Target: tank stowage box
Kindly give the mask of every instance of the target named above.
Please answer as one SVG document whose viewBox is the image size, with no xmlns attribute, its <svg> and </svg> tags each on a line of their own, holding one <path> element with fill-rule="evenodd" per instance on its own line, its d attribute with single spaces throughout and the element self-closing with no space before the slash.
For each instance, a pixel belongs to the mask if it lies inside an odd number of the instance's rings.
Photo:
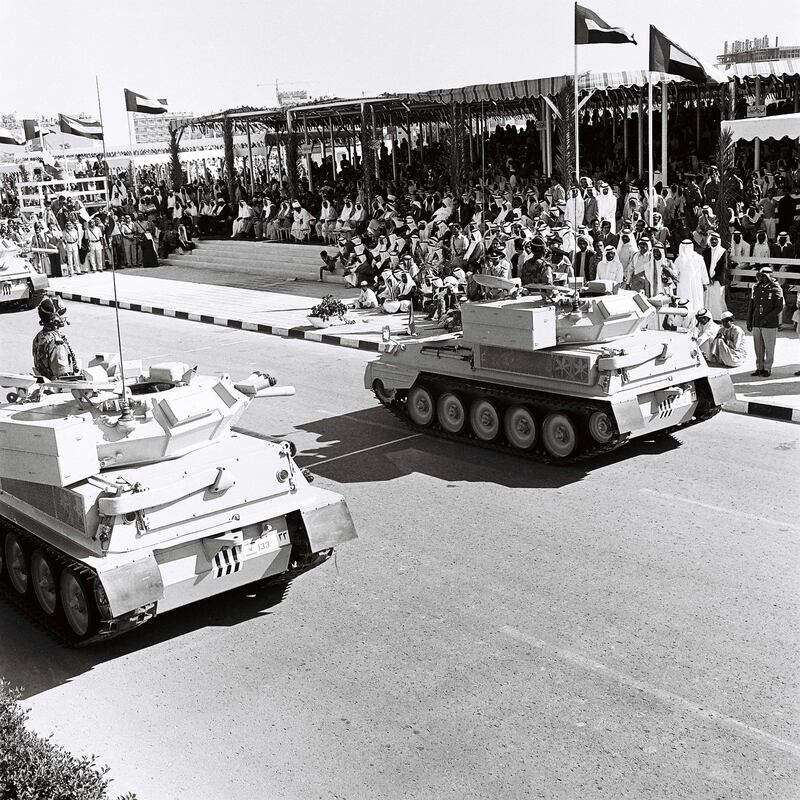
<svg viewBox="0 0 800 800">
<path fill-rule="evenodd" d="M 293 395 L 293 388 L 273 386 L 275 380 L 258 372 L 236 385 L 227 377 L 198 376 L 184 364 L 157 365 L 128 385 L 127 403 L 122 403 L 118 369 L 111 360 L 100 360 L 105 380 L 76 379 L 51 382 L 24 376 L 0 376 L 0 384 L 18 387 L 11 404 L 0 407 L 0 587 L 11 600 L 39 616 L 43 623 L 78 644 L 122 633 L 163 612 L 263 579 L 294 576 L 328 559 L 334 547 L 357 536 L 346 503 L 340 495 L 310 486 L 311 476 L 294 463 L 292 445 L 230 431 L 254 398 Z"/>
<path fill-rule="evenodd" d="M 461 305 L 463 332 L 420 341 L 387 341 L 379 358 L 366 366 L 365 387 L 374 391 L 379 401 L 419 429 L 554 461 L 568 461 L 612 450 L 633 438 L 664 433 L 709 419 L 735 394 L 727 372 L 709 369 L 691 333 L 659 330 L 659 313 L 643 295 L 622 290 L 616 294 L 576 293 L 566 298 L 544 296 Z"/>
</svg>

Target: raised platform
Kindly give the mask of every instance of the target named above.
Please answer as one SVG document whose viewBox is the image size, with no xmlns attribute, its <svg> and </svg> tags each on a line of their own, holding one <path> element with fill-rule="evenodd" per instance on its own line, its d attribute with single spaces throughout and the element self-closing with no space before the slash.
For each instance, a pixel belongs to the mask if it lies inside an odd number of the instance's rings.
<svg viewBox="0 0 800 800">
<path fill-rule="evenodd" d="M 291 244 L 271 242 L 259 242 L 244 240 L 207 239 L 200 241 L 194 251 L 184 254 L 177 250 L 161 263 L 167 266 L 180 266 L 189 265 L 197 269 L 205 269 L 210 272 L 223 271 L 232 276 L 252 274 L 255 267 L 259 276 L 268 281 L 292 279 L 307 281 L 319 281 L 319 270 L 322 263 L 319 253 L 326 248 L 330 254 L 334 248 L 310 244 Z M 338 274 L 325 273 L 324 281 L 346 285 L 341 270 Z"/>
</svg>

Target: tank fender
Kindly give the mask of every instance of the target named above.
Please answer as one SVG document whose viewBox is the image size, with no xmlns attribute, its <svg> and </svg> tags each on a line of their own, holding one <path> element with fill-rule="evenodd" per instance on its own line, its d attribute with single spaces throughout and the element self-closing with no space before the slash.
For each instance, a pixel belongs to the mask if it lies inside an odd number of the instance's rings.
<svg viewBox="0 0 800 800">
<path fill-rule="evenodd" d="M 34 290 L 47 289 L 49 286 L 49 281 L 47 275 L 31 270 L 30 277 L 31 283 Z"/>
<path fill-rule="evenodd" d="M 408 389 L 413 385 L 419 374 L 419 370 L 415 368 L 395 365 L 379 360 L 368 363 L 365 370 L 364 383 L 366 389 L 372 390 L 374 381 L 380 379 L 386 389 Z"/>
<path fill-rule="evenodd" d="M 712 371 L 705 379 L 708 383 L 711 395 L 713 397 L 714 405 L 719 406 L 731 400 L 735 399 L 735 389 L 729 374 L 724 371 Z"/>
<path fill-rule="evenodd" d="M 164 598 L 164 586 L 160 570 L 153 554 L 149 553 L 132 561 L 99 572 L 99 579 L 108 599 L 112 615 L 116 617 Z"/>
<path fill-rule="evenodd" d="M 357 538 L 354 524 L 348 508 L 344 499 L 340 498 L 328 504 L 300 510 L 312 553 L 320 552 L 350 540 Z"/>
<path fill-rule="evenodd" d="M 622 400 L 616 400 L 612 401 L 612 411 L 620 434 L 627 434 L 644 426 L 644 420 L 637 396 L 633 396 Z"/>
</svg>

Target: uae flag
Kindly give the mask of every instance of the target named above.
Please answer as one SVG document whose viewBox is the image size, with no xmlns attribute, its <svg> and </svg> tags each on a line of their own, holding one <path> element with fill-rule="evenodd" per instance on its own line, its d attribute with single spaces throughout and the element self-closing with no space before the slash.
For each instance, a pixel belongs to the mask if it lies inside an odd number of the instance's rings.
<svg viewBox="0 0 800 800">
<path fill-rule="evenodd" d="M 27 120 L 23 120 L 23 129 L 26 142 L 32 141 L 42 136 L 48 135 L 51 131 L 44 129 L 42 129 L 39 123 L 35 120 Z"/>
<path fill-rule="evenodd" d="M 69 117 L 63 114 L 59 114 L 59 127 L 61 132 L 81 137 L 103 140 L 103 131 L 100 123 L 90 119 L 79 119 Z"/>
<path fill-rule="evenodd" d="M 654 72 L 662 72 L 683 77 L 693 82 L 704 83 L 715 79 L 710 68 L 705 67 L 701 61 L 673 42 L 651 24 L 650 34 L 649 71 Z"/>
<path fill-rule="evenodd" d="M 152 99 L 128 89 L 124 89 L 126 108 L 128 112 L 132 112 L 148 114 L 162 114 L 168 111 L 166 99 Z"/>
<path fill-rule="evenodd" d="M 21 141 L 17 135 L 5 128 L 0 128 L 0 145 L 24 145 L 24 141 Z"/>
<path fill-rule="evenodd" d="M 575 4 L 575 45 L 584 45 L 605 43 L 610 44 L 622 44 L 627 43 L 636 44 L 634 35 L 623 28 L 611 26 L 589 9 Z"/>
</svg>

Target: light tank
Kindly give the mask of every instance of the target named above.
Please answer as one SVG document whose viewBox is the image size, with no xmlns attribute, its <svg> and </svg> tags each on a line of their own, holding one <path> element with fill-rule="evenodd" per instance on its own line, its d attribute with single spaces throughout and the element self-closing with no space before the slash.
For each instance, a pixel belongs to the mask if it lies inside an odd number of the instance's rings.
<svg viewBox="0 0 800 800">
<path fill-rule="evenodd" d="M 599 280 L 575 291 L 544 288 L 540 294 L 483 302 L 461 304 L 462 332 L 422 340 L 396 341 L 385 332 L 381 356 L 366 366 L 364 381 L 383 405 L 419 430 L 521 454 L 543 461 L 569 462 L 612 450 L 635 438 L 663 434 L 710 419 L 735 394 L 728 374 L 708 367 L 693 336 L 689 332 L 661 330 L 658 320 L 685 314 L 685 310 L 665 305 L 659 309 L 641 294 L 623 290 L 612 293 L 610 284 Z M 510 282 L 488 278 L 509 289 Z"/>
<path fill-rule="evenodd" d="M 28 260 L 17 252 L 0 250 L 0 305 L 13 305 L 26 309 L 33 309 L 40 303 L 49 285 L 49 281 L 46 275 L 38 272 Z"/>
<path fill-rule="evenodd" d="M 83 644 L 125 632 L 164 612 L 265 578 L 290 578 L 326 560 L 336 546 L 357 536 L 343 496 L 309 485 L 313 477 L 294 463 L 294 445 L 236 432 L 233 427 L 254 399 L 293 395 L 293 387 L 276 386 L 273 377 L 257 372 L 240 382 L 200 374 L 181 363 L 156 364 L 144 371 L 133 361 L 123 367 L 115 357 L 102 354 L 76 378 L 51 381 L 32 375 L 0 375 L 0 385 L 12 387 L 8 405 L 0 406 L 0 588 L 10 600 L 70 643 Z"/>
</svg>

